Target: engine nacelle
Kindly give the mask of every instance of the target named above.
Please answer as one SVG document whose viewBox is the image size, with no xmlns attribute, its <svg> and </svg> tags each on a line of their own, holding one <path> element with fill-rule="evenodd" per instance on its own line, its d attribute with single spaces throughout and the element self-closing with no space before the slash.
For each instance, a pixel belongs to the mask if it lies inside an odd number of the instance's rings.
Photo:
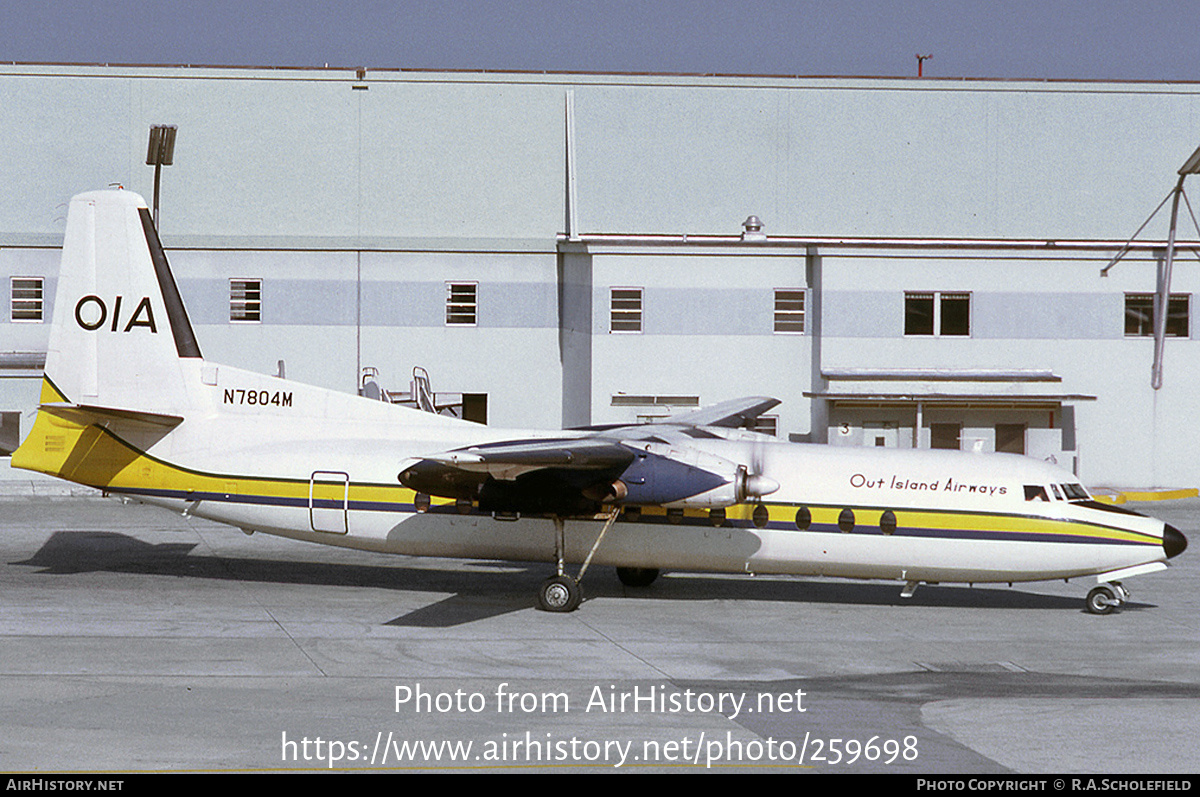
<svg viewBox="0 0 1200 797">
<path fill-rule="evenodd" d="M 699 508 L 721 508 L 743 503 L 756 501 L 778 490 L 781 485 L 775 480 L 760 474 L 750 474 L 746 466 L 737 466 L 733 479 L 728 483 L 713 490 L 690 497 L 681 501 L 669 503 L 670 507 Z"/>
<path fill-rule="evenodd" d="M 614 493 L 625 492 L 625 496 L 615 503 L 691 508 L 713 508 L 726 507 L 758 499 L 779 489 L 778 482 L 760 474 L 750 474 L 747 466 L 695 449 L 679 449 L 668 444 L 640 442 L 630 446 L 638 457 L 622 474 L 618 485 L 614 484 Z"/>
</svg>

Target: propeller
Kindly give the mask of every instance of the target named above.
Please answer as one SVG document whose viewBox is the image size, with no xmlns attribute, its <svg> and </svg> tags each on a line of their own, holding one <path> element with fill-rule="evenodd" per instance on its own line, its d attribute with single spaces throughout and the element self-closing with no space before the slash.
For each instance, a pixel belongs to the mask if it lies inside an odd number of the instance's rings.
<svg viewBox="0 0 1200 797">
<path fill-rule="evenodd" d="M 755 440 L 752 444 L 750 460 L 752 464 L 739 466 L 737 472 L 737 495 L 738 503 L 742 503 L 749 499 L 758 499 L 775 492 L 780 488 L 780 483 L 774 479 L 764 475 L 764 442 Z"/>
</svg>

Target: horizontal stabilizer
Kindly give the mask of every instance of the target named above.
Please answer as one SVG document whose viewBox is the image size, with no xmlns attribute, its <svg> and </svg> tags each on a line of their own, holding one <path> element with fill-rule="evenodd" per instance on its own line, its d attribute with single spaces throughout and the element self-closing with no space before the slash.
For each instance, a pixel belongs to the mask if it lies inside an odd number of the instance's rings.
<svg viewBox="0 0 1200 797">
<path fill-rule="evenodd" d="M 88 405 L 64 403 L 44 403 L 39 405 L 39 410 L 81 425 L 101 424 L 113 421 L 144 425 L 166 430 L 179 425 L 184 419 L 179 416 Z"/>
</svg>

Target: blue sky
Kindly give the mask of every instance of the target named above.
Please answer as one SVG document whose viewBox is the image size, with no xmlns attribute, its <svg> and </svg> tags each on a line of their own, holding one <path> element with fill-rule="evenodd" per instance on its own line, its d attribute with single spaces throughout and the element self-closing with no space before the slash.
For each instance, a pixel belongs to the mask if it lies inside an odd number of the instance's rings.
<svg viewBox="0 0 1200 797">
<path fill-rule="evenodd" d="M 844 0 L 803 0 L 634 2 L 630 0 L 511 0 L 504 2 L 441 0 L 328 2 L 247 0 L 192 3 L 134 0 L 5 0 L 0 6 L 0 57 L 1 61 L 289 66 L 356 66 L 395 68 L 901 76 L 916 75 L 916 54 L 932 54 L 924 73 L 933 77 L 1200 81 L 1200 4 L 1194 0 L 1012 0 L 1008 2 Z"/>
</svg>

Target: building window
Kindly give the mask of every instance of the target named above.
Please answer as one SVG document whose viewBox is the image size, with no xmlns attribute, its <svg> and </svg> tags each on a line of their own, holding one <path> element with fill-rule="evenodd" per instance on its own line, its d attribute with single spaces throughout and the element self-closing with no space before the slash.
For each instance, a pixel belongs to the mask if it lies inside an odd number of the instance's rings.
<svg viewBox="0 0 1200 797">
<path fill-rule="evenodd" d="M 963 292 L 906 292 L 905 297 L 905 321 L 904 334 L 918 336 L 970 336 L 970 312 L 971 294 Z"/>
<path fill-rule="evenodd" d="M 746 427 L 748 430 L 772 436 L 778 436 L 778 416 L 772 415 L 762 415 L 752 420 Z"/>
<path fill-rule="evenodd" d="M 235 278 L 230 280 L 230 322 L 261 323 L 262 279 Z"/>
<path fill-rule="evenodd" d="M 1154 336 L 1154 294 L 1125 294 L 1125 335 L 1131 337 Z M 1165 334 L 1170 337 L 1190 337 L 1190 294 L 1171 294 L 1168 301 L 1166 328 Z"/>
<path fill-rule="evenodd" d="M 662 406 L 669 407 L 699 407 L 700 403 L 699 396 L 669 395 L 633 395 L 621 393 L 611 396 L 611 406 L 618 407 Z"/>
<path fill-rule="evenodd" d="M 611 288 L 611 303 L 610 332 L 642 332 L 642 288 Z"/>
<path fill-rule="evenodd" d="M 12 277 L 10 284 L 11 310 L 10 317 L 13 322 L 42 322 L 44 318 L 44 281 L 42 277 Z"/>
<path fill-rule="evenodd" d="M 805 289 L 774 289 L 774 333 L 805 333 Z"/>
<path fill-rule="evenodd" d="M 477 282 L 446 282 L 446 313 L 445 317 L 447 325 L 461 325 L 474 326 L 477 322 Z"/>
</svg>

